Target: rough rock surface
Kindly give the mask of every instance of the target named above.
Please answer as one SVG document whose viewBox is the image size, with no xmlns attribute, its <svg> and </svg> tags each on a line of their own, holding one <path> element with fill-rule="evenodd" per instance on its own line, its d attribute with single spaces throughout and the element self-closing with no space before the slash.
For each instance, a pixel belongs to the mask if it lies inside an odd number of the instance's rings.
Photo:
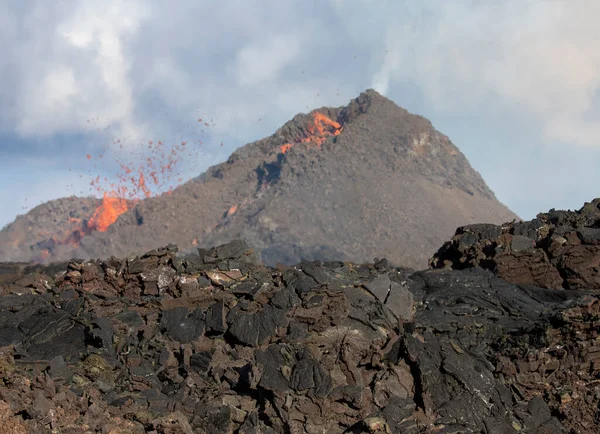
<svg viewBox="0 0 600 434">
<path fill-rule="evenodd" d="M 431 268 L 450 267 L 456 269 L 479 267 L 493 271 L 497 275 L 513 283 L 531 284 L 546 288 L 563 289 L 584 289 L 600 291 L 600 198 L 587 203 L 578 211 L 558 211 L 553 209 L 546 213 L 539 213 L 536 219 L 525 222 L 512 222 L 499 226 L 488 224 L 469 225 L 458 228 L 454 237 L 443 245 L 430 261 Z"/>
<path fill-rule="evenodd" d="M 0 231 L 0 261 L 61 260 L 141 254 L 148 250 L 172 243 L 185 250 L 198 246 L 214 246 L 236 239 L 244 239 L 261 253 L 263 261 L 269 265 L 298 263 L 303 260 L 346 260 L 361 262 L 385 255 L 394 264 L 423 269 L 431 256 L 459 225 L 480 222 L 499 224 L 517 217 L 498 201 L 479 174 L 450 139 L 435 129 L 427 119 L 410 113 L 373 90 L 367 90 L 344 107 L 318 109 L 308 114 L 299 114 L 269 137 L 249 144 L 235 151 L 227 161 L 208 169 L 205 173 L 173 190 L 172 194 L 141 200 L 130 211 L 123 214 L 105 232 L 87 231 L 81 237 L 80 228 L 91 217 L 99 201 L 91 199 L 63 199 L 40 205 Z M 317 114 L 329 118 L 333 124 L 315 124 Z"/>
<path fill-rule="evenodd" d="M 29 433 L 329 433 L 529 433 L 596 432 L 600 409 L 600 299 L 584 291 L 558 291 L 508 283 L 483 269 L 415 271 L 391 267 L 386 260 L 360 265 L 347 262 L 304 262 L 294 267 L 265 268 L 244 242 L 238 241 L 182 258 L 173 245 L 136 257 L 98 261 L 73 261 L 48 267 L 4 263 L 0 269 L 0 432 Z"/>
</svg>

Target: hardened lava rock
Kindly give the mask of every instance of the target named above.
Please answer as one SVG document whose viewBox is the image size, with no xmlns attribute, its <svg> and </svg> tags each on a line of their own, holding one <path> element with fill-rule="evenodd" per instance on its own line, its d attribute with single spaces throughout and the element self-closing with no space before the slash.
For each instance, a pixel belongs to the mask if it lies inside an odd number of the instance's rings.
<svg viewBox="0 0 600 434">
<path fill-rule="evenodd" d="M 557 291 L 509 283 L 482 269 L 415 271 L 391 267 L 386 260 L 360 265 L 347 262 L 303 262 L 294 267 L 265 268 L 244 242 L 238 241 L 183 257 L 173 245 L 134 258 L 68 262 L 47 267 L 8 263 L 0 266 L 0 432 L 13 433 L 329 433 L 529 433 L 596 432 L 600 391 L 599 297 L 582 291 Z"/>
<path fill-rule="evenodd" d="M 544 288 L 565 289 L 583 289 L 600 291 L 600 197 L 586 204 L 579 211 L 561 211 L 551 210 L 547 213 L 541 213 L 532 221 L 508 223 L 502 226 L 487 224 L 468 225 L 458 228 L 454 237 L 443 245 L 430 261 L 431 268 L 448 268 L 460 269 L 479 267 L 490 270 L 499 276 L 513 283 L 537 285 Z"/>
</svg>

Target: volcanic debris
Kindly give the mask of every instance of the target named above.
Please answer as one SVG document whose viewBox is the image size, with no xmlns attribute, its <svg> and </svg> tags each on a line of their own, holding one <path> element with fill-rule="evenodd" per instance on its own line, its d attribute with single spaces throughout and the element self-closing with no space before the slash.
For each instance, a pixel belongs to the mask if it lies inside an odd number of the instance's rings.
<svg viewBox="0 0 600 434">
<path fill-rule="evenodd" d="M 76 260 L 49 266 L 9 263 L 0 265 L 0 432 L 21 433 L 302 433 L 530 433 L 595 432 L 599 418 L 600 386 L 599 296 L 585 291 L 559 291 L 509 283 L 481 268 L 416 271 L 391 266 L 385 258 L 370 264 L 312 261 L 275 269 L 264 266 L 244 241 L 234 242 L 182 256 L 172 244 L 137 257 L 89 261 Z"/>
<path fill-rule="evenodd" d="M 478 224 L 459 227 L 454 237 L 443 245 L 430 261 L 430 265 L 434 268 L 448 267 L 458 269 L 477 267 L 488 269 L 508 281 L 519 284 L 531 284 L 546 288 L 600 290 L 600 197 L 586 204 L 578 211 L 566 211 L 553 209 L 546 213 L 541 213 L 533 220 L 507 223 L 501 226 L 486 224 Z"/>
</svg>

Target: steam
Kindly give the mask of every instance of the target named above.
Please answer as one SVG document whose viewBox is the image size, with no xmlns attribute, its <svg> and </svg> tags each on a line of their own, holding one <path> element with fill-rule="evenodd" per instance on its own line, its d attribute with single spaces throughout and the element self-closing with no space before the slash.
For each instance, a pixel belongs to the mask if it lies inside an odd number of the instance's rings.
<svg viewBox="0 0 600 434">
<path fill-rule="evenodd" d="M 592 2 L 526 2 L 510 0 L 493 4 L 464 1 L 447 2 L 442 5 L 438 2 L 419 18 L 418 25 L 399 24 L 389 18 L 384 37 L 385 55 L 373 77 L 372 86 L 379 91 L 387 94 L 392 86 L 408 82 L 416 83 L 431 104 L 445 111 L 472 109 L 489 105 L 491 101 L 501 101 L 515 111 L 531 117 L 540 122 L 545 139 L 586 147 L 600 148 L 597 93 L 600 88 L 600 46 L 598 42 L 596 17 L 600 10 L 600 4 Z"/>
<path fill-rule="evenodd" d="M 80 131 L 86 129 L 86 121 L 92 117 L 97 118 L 96 127 L 103 128 L 114 124 L 117 134 L 139 140 L 144 136 L 145 126 L 134 119 L 134 99 L 131 72 L 131 61 L 125 47 L 135 36 L 142 21 L 148 17 L 147 9 L 141 1 L 114 1 L 107 5 L 103 2 L 87 1 L 75 2 L 71 11 L 58 18 L 55 28 L 45 34 L 33 35 L 33 43 L 20 46 L 23 55 L 38 58 L 37 66 L 28 71 L 22 82 L 22 92 L 18 100 L 18 116 L 15 130 L 22 135 L 48 136 L 67 131 Z M 47 10 L 54 8 L 55 4 L 36 2 L 35 12 L 31 14 L 33 25 L 48 30 L 40 21 L 43 14 L 53 15 Z"/>
</svg>

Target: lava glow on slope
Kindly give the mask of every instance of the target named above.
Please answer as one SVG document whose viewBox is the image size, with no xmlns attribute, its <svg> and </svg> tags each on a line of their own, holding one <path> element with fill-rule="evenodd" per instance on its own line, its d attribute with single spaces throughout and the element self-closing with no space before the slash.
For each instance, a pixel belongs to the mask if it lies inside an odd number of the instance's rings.
<svg viewBox="0 0 600 434">
<path fill-rule="evenodd" d="M 287 143 L 278 147 L 280 153 L 284 154 L 297 144 L 305 143 L 311 145 L 321 148 L 322 144 L 326 141 L 328 137 L 340 135 L 343 129 L 342 125 L 319 112 L 313 112 L 313 120 L 308 122 L 306 128 L 307 136 L 296 139 L 293 143 Z M 237 211 L 249 203 L 251 199 L 247 198 L 239 204 L 232 205 L 225 213 L 224 217 L 232 217 Z M 268 188 L 270 182 L 264 182 L 261 188 Z"/>
<path fill-rule="evenodd" d="M 51 257 L 54 246 L 67 245 L 78 247 L 83 237 L 93 232 L 105 232 L 116 222 L 121 215 L 133 209 L 141 199 L 153 197 L 163 194 L 171 194 L 173 189 L 184 181 L 177 167 L 180 162 L 193 160 L 193 150 L 185 141 L 167 147 L 162 141 L 155 142 L 149 141 L 144 147 L 144 151 L 134 157 L 126 154 L 122 141 L 117 139 L 110 147 L 105 145 L 103 153 L 96 155 L 86 154 L 85 158 L 97 168 L 96 164 L 103 163 L 110 150 L 122 149 L 114 159 L 120 169 L 113 182 L 106 177 L 96 176 L 90 184 L 91 191 L 102 198 L 96 208 L 80 218 L 72 218 L 62 226 L 65 230 L 57 234 L 47 234 L 46 238 L 49 242 L 49 248 L 41 251 L 40 260 L 44 262 Z M 305 143 L 320 148 L 328 137 L 339 135 L 343 129 L 341 125 L 320 112 L 314 112 L 312 120 L 308 122 L 304 135 L 291 143 L 287 143 L 279 147 L 279 151 L 284 154 L 297 144 Z M 226 216 L 233 216 L 242 204 L 233 206 L 226 212 Z M 212 126 L 206 120 L 198 119 L 199 123 L 207 127 Z M 124 163 L 119 156 L 125 156 L 127 160 L 136 163 Z M 201 140 L 194 141 L 201 144 Z"/>
<path fill-rule="evenodd" d="M 136 168 L 133 163 L 129 164 L 118 162 L 121 170 L 117 177 L 117 183 L 109 183 L 110 189 L 105 189 L 101 183 L 100 175 L 91 182 L 92 188 L 98 193 L 102 194 L 102 200 L 92 216 L 87 222 L 87 232 L 96 231 L 104 232 L 117 220 L 119 216 L 133 208 L 140 199 L 156 196 L 160 190 L 172 191 L 175 185 L 168 185 L 174 176 L 180 176 L 174 170 L 180 159 L 180 155 L 186 150 L 187 142 L 173 145 L 167 149 L 161 140 L 156 143 L 149 141 L 147 145 L 149 155 L 142 159 Z M 177 184 L 182 183 L 182 177 L 177 177 Z M 105 183 L 109 180 L 104 178 Z M 98 158 L 102 158 L 101 154 Z"/>
<path fill-rule="evenodd" d="M 102 232 L 106 231 L 110 225 L 114 223 L 120 215 L 130 210 L 128 201 L 122 198 L 109 196 L 105 191 L 101 204 L 87 223 L 87 227 L 92 231 L 94 230 Z"/>
<path fill-rule="evenodd" d="M 195 157 L 199 157 L 199 151 L 194 152 L 190 146 L 185 141 L 167 147 L 162 141 L 155 142 L 151 141 L 144 145 L 142 150 L 138 149 L 138 155 L 128 155 L 121 141 L 117 140 L 113 143 L 120 152 L 116 152 L 115 161 L 119 169 L 113 181 L 98 176 L 91 181 L 89 190 L 102 197 L 97 206 L 82 218 L 71 218 L 63 226 L 59 233 L 47 234 L 39 234 L 46 237 L 48 248 L 41 250 L 38 260 L 44 262 L 52 258 L 51 251 L 57 246 L 67 246 L 78 247 L 82 238 L 93 232 L 105 232 L 114 224 L 121 215 L 132 209 L 143 198 L 155 197 L 161 194 L 170 194 L 183 180 L 177 166 L 183 160 L 193 161 Z M 103 153 L 96 156 L 86 153 L 85 158 L 94 164 L 94 169 L 98 169 L 97 164 L 101 164 L 106 160 L 105 154 L 110 151 L 106 145 Z M 119 160 L 119 156 L 124 156 L 135 163 L 126 163 Z"/>
<path fill-rule="evenodd" d="M 308 132 L 308 136 L 296 140 L 295 143 L 287 143 L 279 147 L 281 153 L 285 154 L 288 151 L 296 144 L 303 143 L 308 143 L 313 144 L 320 148 L 327 138 L 331 136 L 336 136 L 342 133 L 343 127 L 338 122 L 334 121 L 325 115 L 319 112 L 314 112 L 312 122 L 308 122 L 307 128 Z"/>
</svg>

